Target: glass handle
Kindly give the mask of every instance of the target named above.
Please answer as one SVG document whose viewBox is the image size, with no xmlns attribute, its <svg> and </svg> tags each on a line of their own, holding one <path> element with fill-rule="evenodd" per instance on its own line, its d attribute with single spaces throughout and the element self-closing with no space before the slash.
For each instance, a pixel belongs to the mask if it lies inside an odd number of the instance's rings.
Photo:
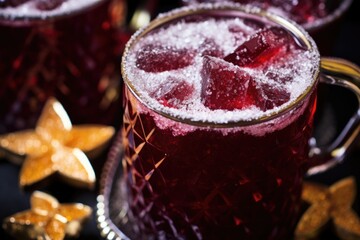
<svg viewBox="0 0 360 240">
<path fill-rule="evenodd" d="M 324 57 L 321 60 L 321 76 L 320 81 L 324 83 L 343 87 L 349 89 L 356 95 L 358 102 L 358 106 L 357 110 L 339 135 L 329 146 L 321 147 L 316 146 L 316 141 L 313 137 L 310 141 L 310 160 L 314 162 L 315 164 L 320 163 L 320 165 L 313 166 L 308 170 L 307 174 L 312 175 L 323 172 L 341 162 L 345 157 L 359 135 L 360 131 L 360 68 L 352 63 L 342 59 Z"/>
</svg>

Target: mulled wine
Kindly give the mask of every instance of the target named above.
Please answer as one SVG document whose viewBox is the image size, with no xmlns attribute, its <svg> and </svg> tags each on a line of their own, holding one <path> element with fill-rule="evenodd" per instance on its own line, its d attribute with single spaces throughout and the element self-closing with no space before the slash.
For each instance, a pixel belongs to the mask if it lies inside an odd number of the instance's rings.
<svg viewBox="0 0 360 240">
<path fill-rule="evenodd" d="M 349 7 L 351 1 L 347 0 L 307 0 L 289 1 L 267 0 L 257 0 L 253 1 L 247 0 L 183 0 L 184 3 L 189 5 L 193 4 L 202 3 L 217 3 L 229 1 L 230 2 L 235 2 L 243 4 L 251 4 L 256 6 L 278 14 L 287 18 L 291 19 L 300 24 L 307 30 L 311 30 L 319 25 L 325 24 L 329 19 L 326 19 L 333 15 L 339 15 Z M 338 17 L 340 16 L 332 16 L 334 17 Z"/>
<path fill-rule="evenodd" d="M 0 133 L 34 127 L 46 100 L 51 96 L 55 97 L 63 104 L 71 119 L 75 123 L 97 123 L 114 125 L 121 105 L 119 94 L 120 82 L 118 62 L 120 57 L 119 44 L 116 39 L 115 18 L 114 12 L 110 12 L 116 5 L 123 4 L 123 0 L 110 1 L 104 0 L 5 0 L 0 2 L 0 103 Z"/>
<path fill-rule="evenodd" d="M 302 182 L 309 164 L 309 148 L 308 141 L 312 132 L 316 101 L 317 70 L 319 66 L 319 57 L 315 44 L 304 31 L 299 30 L 307 39 L 296 37 L 299 33 L 283 26 L 275 20 L 238 5 L 229 8 L 220 5 L 178 10 L 163 15 L 147 28 L 135 34 L 129 43 L 123 59 L 123 76 L 126 84 L 123 141 L 125 152 L 123 163 L 128 190 L 129 214 L 143 236 L 154 236 L 158 239 L 290 239 L 292 230 L 298 217 Z"/>
<path fill-rule="evenodd" d="M 310 34 L 316 42 L 321 53 L 327 55 L 331 54 L 335 39 L 333 34 L 339 32 L 339 25 L 341 18 L 349 8 L 353 0 L 304 0 L 290 1 L 268 0 L 257 0 L 253 1 L 247 0 L 183 0 L 184 5 L 192 5 L 200 3 L 210 3 L 233 2 L 244 4 L 250 4 L 256 6 L 283 17 L 293 20 L 305 28 Z"/>
</svg>

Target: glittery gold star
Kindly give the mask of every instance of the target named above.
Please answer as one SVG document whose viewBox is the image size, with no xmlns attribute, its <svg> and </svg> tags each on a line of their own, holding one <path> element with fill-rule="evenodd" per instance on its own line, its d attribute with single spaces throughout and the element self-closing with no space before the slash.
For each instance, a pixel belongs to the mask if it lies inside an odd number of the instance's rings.
<svg viewBox="0 0 360 240">
<path fill-rule="evenodd" d="M 301 218 L 295 231 L 296 239 L 312 239 L 316 237 L 331 218 L 333 223 L 336 233 L 340 239 L 347 240 L 352 239 L 350 240 L 360 239 L 360 220 L 358 216 L 352 208 L 355 199 L 356 191 L 356 185 L 354 177 L 349 177 L 337 182 L 328 188 L 329 187 L 314 183 L 305 183 L 303 188 L 302 199 L 311 205 L 310 206 Z"/>
<path fill-rule="evenodd" d="M 37 191 L 32 194 L 30 201 L 31 205 L 31 209 L 23 212 L 17 213 L 5 219 L 3 223 L 3 228 L 10 234 L 19 239 L 59 240 L 64 239 L 65 236 L 74 237 L 78 235 L 81 229 L 83 222 L 90 216 L 92 211 L 90 207 L 82 204 L 61 204 L 52 196 L 42 192 Z"/>
<path fill-rule="evenodd" d="M 29 130 L 12 133 L 0 136 L 0 149 L 4 151 L 6 157 L 16 163 L 23 164 L 20 173 L 20 186 L 23 187 L 29 186 L 44 180 L 56 174 L 72 184 L 79 186 L 93 187 L 96 178 L 92 167 L 86 154 L 91 158 L 97 156 L 108 141 L 110 140 L 114 133 L 114 129 L 110 127 L 98 125 L 81 125 L 73 127 L 68 115 L 62 105 L 56 99 L 49 99 L 45 106 L 36 126 L 35 130 Z"/>
</svg>

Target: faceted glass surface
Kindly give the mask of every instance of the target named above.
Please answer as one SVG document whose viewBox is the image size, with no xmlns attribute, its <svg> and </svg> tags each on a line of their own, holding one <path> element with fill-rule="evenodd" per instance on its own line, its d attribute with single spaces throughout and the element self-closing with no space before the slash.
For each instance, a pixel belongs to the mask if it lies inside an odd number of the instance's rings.
<svg viewBox="0 0 360 240">
<path fill-rule="evenodd" d="M 146 113 L 137 111 L 139 106 L 143 107 L 126 87 L 125 92 L 126 100 L 124 124 L 122 131 L 125 154 L 123 161 L 128 190 L 128 199 L 132 218 L 144 234 L 154 234 L 157 238 L 176 239 L 290 239 L 289 234 L 296 221 L 299 211 L 302 180 L 307 167 L 308 141 L 311 133 L 315 103 L 315 95 L 311 96 L 309 101 L 304 113 L 283 129 L 269 133 L 263 136 L 254 136 L 237 129 L 223 136 L 220 130 L 196 127 L 194 131 L 179 135 L 174 135 L 171 129 L 160 129 L 155 122 L 162 118 L 150 110 Z"/>
</svg>

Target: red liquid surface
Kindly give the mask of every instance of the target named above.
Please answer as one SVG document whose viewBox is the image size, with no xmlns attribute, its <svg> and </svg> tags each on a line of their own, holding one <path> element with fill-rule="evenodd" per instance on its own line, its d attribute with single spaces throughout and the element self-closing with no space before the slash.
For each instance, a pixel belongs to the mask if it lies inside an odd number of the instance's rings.
<svg viewBox="0 0 360 240">
<path fill-rule="evenodd" d="M 14 23 L 18 20 L 13 20 L 14 26 L 9 22 L 0 22 L 0 79 L 0 133 L 9 132 L 22 129 L 34 127 L 42 109 L 48 97 L 54 96 L 63 104 L 73 123 L 99 123 L 111 125 L 115 124 L 120 106 L 119 87 L 119 58 L 124 42 L 119 42 L 109 13 L 110 1 L 103 1 L 102 3 L 69 16 L 59 17 L 54 20 L 46 20 L 36 23 L 23 25 Z M 58 7 L 65 1 L 37 1 L 37 8 L 44 11 L 49 11 Z M 9 0 L 1 3 L 0 9 L 11 6 L 21 5 L 24 1 Z"/>
<path fill-rule="evenodd" d="M 240 128 L 218 128 L 189 126 L 158 115 L 138 101 L 133 95 L 132 91 L 126 88 L 123 139 L 125 154 L 123 162 L 129 194 L 130 214 L 143 235 L 155 235 L 157 239 L 240 239 L 244 240 L 271 239 L 290 239 L 299 211 L 302 180 L 308 165 L 309 139 L 311 135 L 316 104 L 316 91 L 312 92 L 303 100 L 297 104 L 294 110 L 269 122 Z M 266 69 L 302 48 L 282 28 L 264 27 L 247 37 L 231 53 L 224 53 L 211 41 L 203 41 L 210 51 L 201 49 L 185 51 L 181 48 L 170 54 L 165 54 L 174 48 L 161 46 L 153 47 L 148 62 L 144 60 L 149 51 L 146 47 L 139 49 L 135 58 L 135 66 L 148 74 L 184 69 L 196 61 L 191 55 L 198 54 L 203 61 L 199 72 L 201 84 L 200 98 L 207 109 L 229 111 L 256 108 L 262 111 L 270 110 L 289 101 L 291 95 L 283 85 L 292 80 L 292 76 L 287 74 L 281 75 Z M 180 78 L 167 77 L 166 82 L 149 95 L 165 107 L 180 109 L 196 90 L 189 82 Z M 249 74 L 249 68 L 262 74 L 269 75 L 271 86 L 257 79 L 257 75 Z M 173 129 L 183 129 L 179 134 Z M 231 28 L 231 33 L 238 30 Z M 148 81 L 156 80 L 144 78 Z"/>
</svg>

